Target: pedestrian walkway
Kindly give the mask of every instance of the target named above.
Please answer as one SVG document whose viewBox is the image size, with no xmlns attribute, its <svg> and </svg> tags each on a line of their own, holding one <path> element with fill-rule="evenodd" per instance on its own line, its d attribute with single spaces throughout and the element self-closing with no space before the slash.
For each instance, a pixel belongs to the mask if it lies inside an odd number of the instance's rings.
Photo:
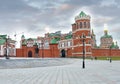
<svg viewBox="0 0 120 84">
<path fill-rule="evenodd" d="M 69 59 L 59 58 L 59 61 L 58 63 L 57 61 L 55 66 L 49 66 L 51 62 L 53 61 L 53 63 L 55 59 L 49 59 L 49 63 L 49 65 L 45 67 L 37 67 L 31 68 L 33 67 L 25 68 L 4 69 L 0 69 L 0 84 L 120 84 L 120 65 L 119 67 L 120 61 L 112 61 L 112 63 L 111 63 L 108 61 L 90 60 L 86 60 L 85 63 L 85 69 L 82 69 L 82 60 L 78 59 Z M 61 65 L 59 65 L 59 62 L 63 62 L 65 63 Z M 57 62 L 58 64 L 59 66 L 57 66 Z M 47 58 L 46 60 L 48 60 Z M 66 60 L 66 64 L 65 62 Z M 53 60 L 51 61 L 50 60 Z"/>
</svg>

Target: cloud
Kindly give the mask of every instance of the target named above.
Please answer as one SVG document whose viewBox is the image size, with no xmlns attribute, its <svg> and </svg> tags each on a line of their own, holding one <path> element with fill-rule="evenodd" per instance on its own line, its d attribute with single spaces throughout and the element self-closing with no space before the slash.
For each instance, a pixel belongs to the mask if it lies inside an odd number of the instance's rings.
<svg viewBox="0 0 120 84">
<path fill-rule="evenodd" d="M 113 36 L 117 36 L 115 35 L 119 33 L 116 33 L 120 26 L 119 27 L 120 17 L 120 5 L 119 7 L 120 0 L 78 0 L 0 0 L 0 26 L 1 30 L 0 33 L 11 33 L 11 34 L 16 31 L 19 33 L 20 32 L 24 32 L 30 34 L 29 36 L 34 36 L 34 37 L 38 35 L 40 36 L 44 34 L 45 32 L 45 28 L 48 27 L 50 28 L 50 32 L 53 32 L 61 30 L 63 32 L 67 32 L 71 31 L 71 24 L 75 22 L 74 20 L 75 16 L 79 14 L 81 10 L 82 11 L 85 11 L 85 13 L 90 15 L 91 17 L 92 22 L 91 23 L 91 27 L 94 28 L 96 34 L 100 36 L 101 36 L 101 33 L 103 33 L 103 27 L 104 23 L 107 23 L 109 27 L 108 30 L 110 30 L 111 34 L 113 34 Z M 99 40 L 99 38 L 96 39 Z"/>
</svg>

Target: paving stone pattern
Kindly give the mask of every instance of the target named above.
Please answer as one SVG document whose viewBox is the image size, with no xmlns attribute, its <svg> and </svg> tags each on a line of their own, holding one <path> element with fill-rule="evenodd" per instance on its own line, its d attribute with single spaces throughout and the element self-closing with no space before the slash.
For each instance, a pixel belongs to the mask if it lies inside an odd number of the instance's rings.
<svg viewBox="0 0 120 84">
<path fill-rule="evenodd" d="M 44 61 L 39 59 L 40 63 L 39 64 L 38 59 L 27 59 L 22 61 L 24 62 L 28 62 L 28 64 L 30 63 L 26 60 L 34 60 L 33 62 L 37 61 L 39 65 L 41 64 L 41 65 L 45 63 L 46 62 L 45 68 L 44 66 L 38 66 L 37 65 L 35 62 L 35 67 L 32 63 L 31 67 L 24 68 L 23 66 L 22 68 L 18 67 L 21 63 L 23 65 L 25 64 L 20 62 L 19 60 L 19 64 L 16 64 L 15 63 L 15 67 L 17 65 L 18 66 L 16 68 L 12 68 L 8 66 L 9 68 L 4 67 L 4 69 L 1 64 L 0 64 L 0 65 L 2 68 L 0 70 L 0 84 L 120 84 L 120 61 L 112 61 L 112 63 L 111 63 L 108 61 L 90 60 L 86 60 L 85 63 L 85 69 L 82 69 L 82 60 L 80 59 L 68 59 L 60 58 L 58 59 L 44 59 Z M 2 62 L 0 60 L 0 63 L 1 63 L 2 63 L 5 65 L 4 62 L 6 60 L 2 59 Z M 18 62 L 18 59 L 13 59 L 17 62 L 16 63 Z M 14 60 L 12 59 L 11 59 L 12 61 Z M 58 60 L 60 61 L 55 61 Z M 60 63 L 63 62 L 65 63 Z"/>
</svg>

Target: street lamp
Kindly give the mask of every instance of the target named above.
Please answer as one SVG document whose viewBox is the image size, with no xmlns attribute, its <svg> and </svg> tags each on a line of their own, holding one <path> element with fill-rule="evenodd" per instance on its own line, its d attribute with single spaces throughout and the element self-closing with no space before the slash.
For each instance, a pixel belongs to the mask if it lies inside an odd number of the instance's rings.
<svg viewBox="0 0 120 84">
<path fill-rule="evenodd" d="M 42 58 L 44 58 L 44 45 L 43 47 L 44 43 L 44 41 L 43 38 L 41 43 L 42 47 Z"/>
<path fill-rule="evenodd" d="M 83 34 L 84 35 L 80 36 L 80 38 L 83 44 L 83 60 L 82 67 L 84 70 L 85 66 L 85 40 L 86 36 Z"/>
<path fill-rule="evenodd" d="M 9 59 L 9 55 L 7 55 L 8 51 L 7 52 L 8 45 L 9 35 L 8 38 L 4 39 L 6 40 L 6 50 L 5 54 L 6 52 L 5 57 L 7 59 Z"/>
<path fill-rule="evenodd" d="M 110 60 L 109 58 L 110 64 L 112 62 L 111 53 L 111 46 L 110 49 Z"/>
</svg>

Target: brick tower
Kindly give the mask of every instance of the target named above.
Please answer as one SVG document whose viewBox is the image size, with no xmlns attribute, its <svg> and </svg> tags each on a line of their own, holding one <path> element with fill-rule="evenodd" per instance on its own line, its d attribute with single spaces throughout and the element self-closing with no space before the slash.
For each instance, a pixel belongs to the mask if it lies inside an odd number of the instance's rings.
<svg viewBox="0 0 120 84">
<path fill-rule="evenodd" d="M 92 56 L 92 52 L 91 49 L 92 51 L 91 46 L 91 33 L 90 20 L 90 16 L 85 14 L 82 10 L 81 13 L 77 16 L 75 18 L 75 22 L 76 23 L 72 24 L 72 28 L 73 40 L 73 47 L 72 51 L 73 51 L 72 55 L 74 56 L 81 57 L 83 56 L 83 49 L 85 52 L 85 56 Z M 84 40 L 84 48 L 83 45 L 83 38 Z M 84 35 L 84 39 L 83 37 Z"/>
</svg>

